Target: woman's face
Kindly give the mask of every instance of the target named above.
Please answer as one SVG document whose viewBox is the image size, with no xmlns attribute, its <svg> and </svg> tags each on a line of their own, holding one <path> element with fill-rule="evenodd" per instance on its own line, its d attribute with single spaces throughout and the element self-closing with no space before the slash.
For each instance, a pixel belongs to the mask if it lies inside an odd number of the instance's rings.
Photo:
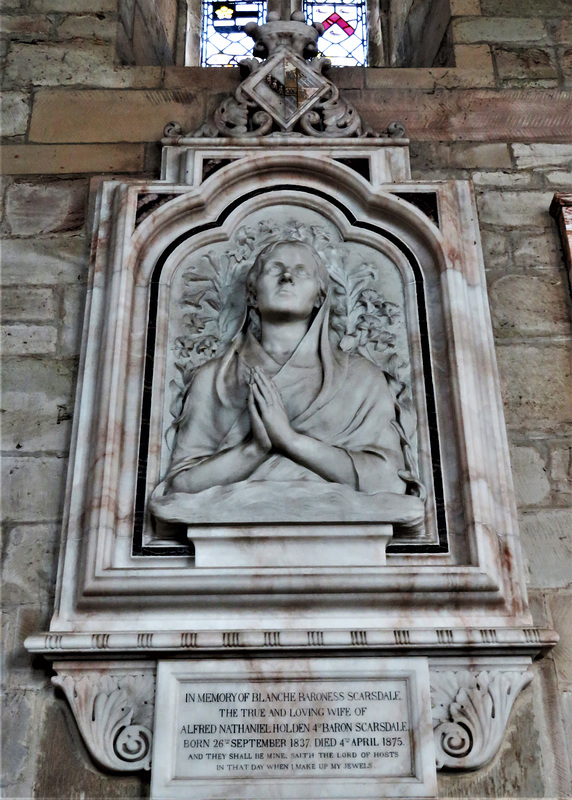
<svg viewBox="0 0 572 800">
<path fill-rule="evenodd" d="M 309 319 L 313 311 L 319 304 L 320 293 L 319 268 L 311 253 L 294 242 L 288 242 L 277 245 L 265 261 L 259 273 L 255 286 L 257 305 L 262 320 L 271 320 L 280 321 Z"/>
</svg>

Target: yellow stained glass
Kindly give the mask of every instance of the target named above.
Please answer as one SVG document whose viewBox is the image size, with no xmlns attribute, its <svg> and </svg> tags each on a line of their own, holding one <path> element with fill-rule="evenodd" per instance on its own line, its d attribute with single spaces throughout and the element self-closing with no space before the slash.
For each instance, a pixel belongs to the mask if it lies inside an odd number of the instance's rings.
<svg viewBox="0 0 572 800">
<path fill-rule="evenodd" d="M 233 15 L 233 10 L 227 6 L 223 6 L 215 10 L 216 16 L 220 19 L 231 19 Z"/>
</svg>

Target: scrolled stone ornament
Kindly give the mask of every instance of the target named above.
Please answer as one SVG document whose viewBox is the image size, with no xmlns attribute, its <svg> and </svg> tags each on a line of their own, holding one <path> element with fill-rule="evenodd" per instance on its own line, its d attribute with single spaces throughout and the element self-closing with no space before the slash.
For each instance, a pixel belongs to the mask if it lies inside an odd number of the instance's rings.
<svg viewBox="0 0 572 800">
<path fill-rule="evenodd" d="M 82 673 L 81 677 L 71 674 L 61 674 L 52 678 L 52 683 L 63 689 L 73 711 L 85 743 L 94 759 L 107 769 L 123 772 L 151 769 L 151 755 L 152 733 L 150 728 L 141 722 L 147 722 L 151 725 L 154 689 L 154 680 L 152 674 L 130 675 L 102 675 L 95 673 Z"/>
<path fill-rule="evenodd" d="M 271 131 L 273 122 L 269 114 L 261 110 L 257 110 L 256 104 L 246 100 L 241 94 L 239 88 L 234 97 L 225 100 L 218 106 L 214 113 L 213 120 L 216 131 L 215 135 L 231 136 L 238 137 L 261 136 Z"/>
<path fill-rule="evenodd" d="M 489 671 L 485 670 L 476 675 L 466 670 L 452 671 L 432 671 L 431 676 L 436 761 L 438 769 L 467 770 L 480 769 L 491 761 L 499 749 L 513 704 L 520 691 L 533 679 L 529 671 L 504 671 L 495 669 Z"/>
<path fill-rule="evenodd" d="M 361 118 L 354 107 L 339 96 L 339 92 L 336 87 L 332 87 L 332 92 L 329 98 L 317 104 L 314 109 L 303 116 L 300 122 L 303 132 L 311 136 L 325 138 L 340 138 L 368 135 L 369 130 L 363 128 Z"/>
<path fill-rule="evenodd" d="M 150 732 L 146 727 L 139 725 L 129 725 L 119 730 L 114 741 L 114 750 L 120 760 L 123 762 L 135 763 L 147 758 L 151 750 L 151 743 Z"/>
<path fill-rule="evenodd" d="M 183 135 L 183 131 L 182 127 L 180 123 L 176 121 L 170 121 L 165 125 L 164 130 L 164 136 L 168 138 L 176 140 Z"/>
<path fill-rule="evenodd" d="M 438 754 L 441 750 L 452 758 L 458 759 L 465 758 L 469 755 L 473 747 L 473 739 L 470 729 L 460 722 L 447 722 L 442 724 L 435 730 L 436 740 L 439 736 L 439 742 L 436 741 Z M 438 767 L 447 766 L 438 761 Z"/>
<path fill-rule="evenodd" d="M 394 139 L 398 139 L 405 138 L 406 134 L 406 130 L 404 124 L 398 121 L 394 121 L 388 125 L 387 129 L 387 133 L 390 138 Z"/>
<path fill-rule="evenodd" d="M 302 12 L 294 12 L 289 21 L 281 21 L 275 12 L 269 12 L 266 24 L 260 26 L 253 22 L 247 24 L 243 29 L 254 40 L 253 57 L 244 59 L 240 63 L 242 81 L 232 97 L 221 102 L 210 119 L 194 133 L 195 137 L 228 137 L 295 136 L 308 135 L 315 138 L 381 137 L 386 139 L 389 134 L 377 134 L 363 121 L 355 108 L 341 97 L 337 88 L 326 75 L 331 65 L 330 59 L 318 57 L 317 39 L 325 30 L 320 22 L 312 26 L 305 24 Z M 391 136 L 403 135 L 398 131 Z"/>
</svg>

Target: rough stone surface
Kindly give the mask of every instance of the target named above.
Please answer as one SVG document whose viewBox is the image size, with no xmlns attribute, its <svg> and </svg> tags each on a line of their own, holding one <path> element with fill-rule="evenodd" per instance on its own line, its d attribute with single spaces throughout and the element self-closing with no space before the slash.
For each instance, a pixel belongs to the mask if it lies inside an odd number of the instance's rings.
<svg viewBox="0 0 572 800">
<path fill-rule="evenodd" d="M 13 359 L 5 361 L 3 381 L 2 448 L 7 451 L 34 454 L 42 450 L 52 453 L 65 454 L 69 445 L 73 407 L 73 396 L 77 366 L 73 360 L 25 358 Z"/>
<path fill-rule="evenodd" d="M 2 570 L 3 600 L 4 604 L 41 604 L 53 600 L 54 586 L 57 568 L 57 552 L 55 532 L 55 526 L 38 525 L 16 526 L 10 532 L 8 543 L 4 555 Z"/>
<path fill-rule="evenodd" d="M 471 179 L 476 187 L 503 187 L 515 189 L 522 188 L 528 189 L 532 188 L 533 176 L 528 173 L 519 173 L 505 171 L 499 172 L 472 172 Z"/>
<path fill-rule="evenodd" d="M 521 506 L 526 506 L 540 504 L 548 498 L 550 491 L 550 484 L 546 474 L 546 466 L 540 454 L 535 448 L 512 446 L 511 451 L 511 464 L 513 473 L 514 485 L 517 503 Z"/>
<path fill-rule="evenodd" d="M 35 754 L 34 739 L 33 735 L 35 719 L 35 712 L 38 705 L 38 697 L 36 692 L 30 691 L 21 691 L 7 695 L 3 704 L 3 725 L 2 748 L 3 780 L 4 797 L 32 797 L 33 787 L 29 772 L 26 768 L 28 759 Z"/>
<path fill-rule="evenodd" d="M 62 319 L 62 325 L 60 335 L 60 349 L 64 354 L 77 355 L 79 356 L 80 350 L 86 290 L 86 286 L 69 286 L 65 288 L 64 297 Z"/>
<path fill-rule="evenodd" d="M 142 172 L 144 167 L 144 146 L 140 144 L 77 145 L 11 145 L 2 147 L 0 155 L 2 159 L 5 174 L 23 175 L 34 174 L 91 173 L 100 172 Z"/>
<path fill-rule="evenodd" d="M 497 358 L 499 365 L 506 420 L 509 427 L 528 429 L 552 429 L 572 422 L 572 399 L 569 392 L 571 368 L 569 353 L 566 346 L 543 346 L 539 347 L 526 344 L 511 344 L 497 348 Z"/>
<path fill-rule="evenodd" d="M 138 800 L 147 794 L 144 780 L 139 776 L 127 776 L 117 775 L 110 779 L 94 765 L 81 740 L 74 719 L 66 701 L 58 694 L 57 698 L 48 700 L 45 709 L 45 717 L 42 721 L 43 736 L 39 744 L 38 771 L 34 787 L 34 796 L 38 798 L 55 798 L 74 797 L 92 800 L 103 798 L 107 800 Z"/>
<path fill-rule="evenodd" d="M 2 244 L 2 278 L 4 285 L 20 286 L 24 284 L 61 284 L 87 281 L 88 253 L 88 237 L 73 235 L 71 236 L 56 236 L 48 238 L 20 239 L 7 239 Z"/>
<path fill-rule="evenodd" d="M 562 442 L 554 445 L 551 451 L 550 471 L 551 479 L 555 485 L 556 490 L 562 494 L 565 502 L 569 502 L 572 491 L 572 445 L 568 442 Z"/>
<path fill-rule="evenodd" d="M 530 586 L 548 588 L 563 588 L 571 585 L 572 579 L 572 538 L 570 534 L 572 527 L 572 508 L 553 510 L 541 510 L 523 513 L 520 519 L 520 530 L 529 571 Z"/>
<path fill-rule="evenodd" d="M 494 85 L 493 65 L 491 53 L 489 45 L 485 44 L 459 44 L 455 46 L 455 57 L 456 67 L 460 70 L 465 69 L 490 75 L 490 85 Z"/>
<path fill-rule="evenodd" d="M 520 168 L 540 168 L 548 166 L 561 165 L 568 165 L 572 166 L 572 145 L 568 144 L 543 144 L 545 143 L 532 144 L 514 143 L 512 147 L 516 166 Z"/>
<path fill-rule="evenodd" d="M 2 136 L 8 137 L 24 135 L 27 130 L 28 119 L 30 114 L 28 95 L 22 92 L 4 92 L 2 99 L 2 103 L 0 109 L 0 128 Z"/>
<path fill-rule="evenodd" d="M 53 319 L 57 310 L 57 299 L 52 288 L 30 288 L 26 289 L 16 288 L 5 288 L 2 294 L 2 313 L 4 321 L 34 321 L 39 320 L 43 321 Z"/>
<path fill-rule="evenodd" d="M 452 16 L 467 16 L 480 15 L 480 4 L 479 0 L 450 0 L 450 8 Z"/>
<path fill-rule="evenodd" d="M 113 41 L 115 36 L 117 25 L 115 15 L 106 16 L 102 14 L 87 14 L 83 15 L 75 15 L 66 17 L 57 28 L 57 36 L 61 39 L 84 39 L 102 41 Z"/>
<path fill-rule="evenodd" d="M 87 182 L 83 180 L 76 181 L 62 181 L 42 184 L 18 182 L 11 185 L 7 193 L 7 218 L 12 234 L 26 236 L 75 230 L 83 226 L 87 199 Z"/>
<path fill-rule="evenodd" d="M 14 324 L 4 326 L 2 333 L 2 349 L 5 355 L 21 354 L 25 355 L 36 354 L 50 354 L 55 352 L 57 343 L 57 330 L 54 326 Z"/>
<path fill-rule="evenodd" d="M 526 269 L 561 269 L 563 264 L 563 257 L 560 243 L 555 226 L 540 235 L 526 231 L 524 236 L 522 232 L 514 231 L 509 237 L 514 246 L 513 254 L 515 267 Z M 543 214 L 542 221 L 546 219 Z"/>
<path fill-rule="evenodd" d="M 512 49 L 497 47 L 493 51 L 499 76 L 502 81 L 526 80 L 530 81 L 547 80 L 556 80 L 557 76 L 556 68 L 552 54 L 548 50 L 539 48 Z M 552 85 L 544 83 L 539 85 Z"/>
<path fill-rule="evenodd" d="M 170 120 L 178 120 L 185 130 L 193 130 L 204 116 L 202 97 L 191 91 L 117 91 L 111 92 L 103 90 L 64 92 L 60 90 L 51 90 L 38 93 L 32 115 L 30 139 L 36 142 L 69 142 L 80 141 L 103 142 L 133 142 L 158 140 L 162 137 L 165 124 Z"/>
<path fill-rule="evenodd" d="M 552 223 L 548 210 L 552 198 L 553 192 L 510 192 L 490 191 L 485 193 L 478 198 L 479 216 L 482 223 L 500 226 L 514 227 L 531 226 L 547 227 Z"/>
<path fill-rule="evenodd" d="M 572 19 L 567 20 L 565 19 L 557 19 L 554 24 L 554 33 L 553 33 L 555 42 L 559 44 L 572 44 Z"/>
<path fill-rule="evenodd" d="M 499 169 L 511 167 L 511 159 L 508 145 L 501 143 L 461 143 L 449 144 L 434 142 L 414 143 L 411 147 L 411 159 L 412 169 L 418 170 L 429 169 L 434 167 L 467 169 L 478 168 Z"/>
<path fill-rule="evenodd" d="M 557 191 L 562 191 L 566 192 L 572 185 L 572 171 L 559 170 L 557 171 L 545 173 L 545 177 L 546 185 L 549 186 Z"/>
<path fill-rule="evenodd" d="M 510 255 L 509 238 L 508 233 L 504 231 L 481 229 L 481 238 L 485 263 L 485 267 L 490 270 L 493 269 L 504 270 L 509 268 L 510 264 Z"/>
<path fill-rule="evenodd" d="M 566 691 L 562 693 L 562 698 L 561 702 L 563 711 L 563 717 L 565 738 L 568 751 L 569 753 L 572 749 L 572 691 Z"/>
<path fill-rule="evenodd" d="M 455 20 L 453 24 L 453 36 L 455 41 L 461 43 L 490 42 L 538 42 L 547 39 L 548 35 L 542 20 L 527 18 L 510 18 L 479 17 L 471 19 L 463 19 Z"/>
<path fill-rule="evenodd" d="M 514 17 L 516 18 L 524 16 L 529 17 L 542 17 L 551 18 L 572 17 L 572 11 L 567 0 L 481 0 L 481 11 L 483 15 L 494 15 Z"/>
<path fill-rule="evenodd" d="M 83 84 L 87 86 L 132 87 L 134 82 L 145 85 L 156 85 L 151 79 L 155 76 L 155 82 L 160 81 L 161 71 L 133 75 L 128 68 L 115 66 L 113 49 L 108 44 L 90 43 L 84 41 L 71 46 L 67 44 L 55 44 L 35 45 L 22 43 L 12 45 L 7 58 L 6 80 L 10 86 L 55 86 Z"/>
<path fill-rule="evenodd" d="M 496 335 L 501 337 L 530 336 L 568 334 L 570 330 L 570 305 L 567 275 L 563 272 L 543 276 L 513 275 L 501 277 L 490 286 L 489 296 L 491 303 L 492 317 Z"/>
<path fill-rule="evenodd" d="M 19 15 L 9 16 L 5 15 L 0 22 L 0 31 L 4 34 L 15 35 L 22 40 L 29 41 L 41 41 L 46 39 L 51 32 L 52 26 L 50 19 L 43 16 Z"/>
<path fill-rule="evenodd" d="M 567 691 L 572 690 L 572 591 L 556 593 L 550 595 L 548 601 L 554 627 L 559 631 L 560 641 L 554 651 L 554 659 L 559 680 L 563 689 Z"/>
<path fill-rule="evenodd" d="M 117 3 L 113 0 L 31 0 L 30 5 L 32 10 L 38 13 L 57 12 L 65 14 L 70 13 L 76 14 L 80 13 L 93 14 L 115 13 L 117 9 Z"/>
<path fill-rule="evenodd" d="M 63 458 L 22 456 L 15 458 L 5 458 L 5 467 L 3 510 L 3 516 L 6 520 L 28 522 L 56 520 L 60 518 L 62 507 L 62 491 L 64 487 L 67 460 Z"/>
</svg>

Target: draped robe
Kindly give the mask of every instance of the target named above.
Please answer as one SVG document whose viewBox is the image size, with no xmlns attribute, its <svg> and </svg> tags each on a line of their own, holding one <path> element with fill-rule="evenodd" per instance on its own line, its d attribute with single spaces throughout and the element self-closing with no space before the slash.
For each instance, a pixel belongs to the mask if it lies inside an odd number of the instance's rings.
<svg viewBox="0 0 572 800">
<path fill-rule="evenodd" d="M 396 402 L 383 371 L 361 356 L 349 355 L 331 344 L 329 337 L 329 305 L 326 301 L 319 311 L 305 336 L 287 362 L 281 365 L 266 353 L 250 331 L 237 335 L 226 354 L 197 368 L 185 396 L 170 466 L 165 478 L 152 495 L 151 510 L 159 519 L 191 523 L 195 521 L 272 521 L 343 519 L 367 520 L 390 517 L 396 521 L 409 519 L 417 525 L 424 514 L 420 498 L 407 496 L 400 432 L 396 417 Z M 284 455 L 272 451 L 247 479 L 236 483 L 225 482 L 194 494 L 170 491 L 170 483 L 176 475 L 219 453 L 243 444 L 252 437 L 249 412 L 247 406 L 251 367 L 260 366 L 279 389 L 292 429 L 344 451 L 352 461 L 356 488 L 330 482 Z"/>
</svg>

